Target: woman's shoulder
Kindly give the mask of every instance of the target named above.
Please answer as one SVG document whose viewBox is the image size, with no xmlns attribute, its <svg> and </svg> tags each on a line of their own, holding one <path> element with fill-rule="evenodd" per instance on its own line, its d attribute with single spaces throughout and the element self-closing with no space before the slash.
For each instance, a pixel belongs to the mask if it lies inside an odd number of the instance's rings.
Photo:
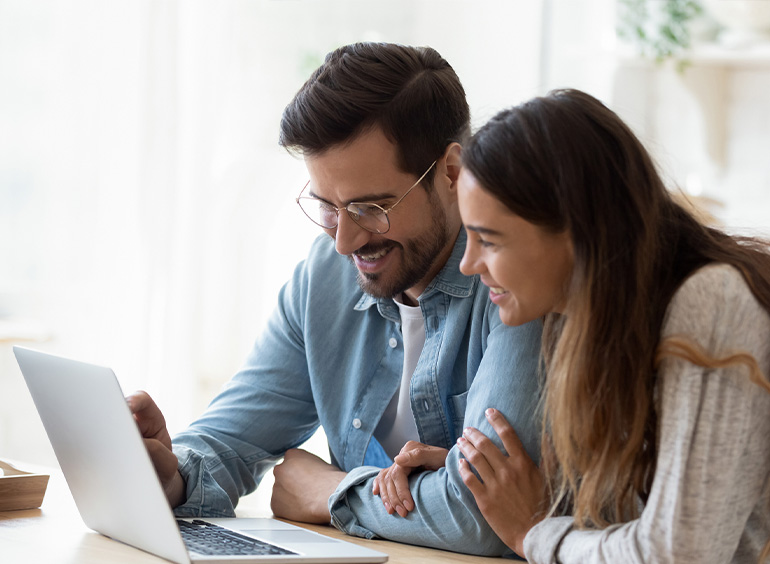
<svg viewBox="0 0 770 564">
<path fill-rule="evenodd" d="M 745 279 L 740 271 L 732 265 L 721 263 L 711 263 L 696 270 L 686 278 L 674 296 L 674 300 L 691 298 L 708 300 L 715 295 L 724 298 L 742 299 L 753 295 Z"/>
<path fill-rule="evenodd" d="M 669 304 L 663 326 L 663 336 L 680 335 L 694 337 L 708 349 L 720 348 L 739 344 L 736 340 L 746 345 L 751 341 L 762 349 L 770 349 L 770 315 L 752 292 L 748 283 L 740 271 L 731 265 L 717 263 L 703 266 L 691 274 L 677 290 Z"/>
</svg>

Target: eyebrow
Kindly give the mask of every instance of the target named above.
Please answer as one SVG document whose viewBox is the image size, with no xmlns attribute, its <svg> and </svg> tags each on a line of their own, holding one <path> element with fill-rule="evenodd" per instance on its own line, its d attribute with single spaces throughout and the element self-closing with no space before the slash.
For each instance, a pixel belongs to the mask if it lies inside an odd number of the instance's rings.
<svg viewBox="0 0 770 564">
<path fill-rule="evenodd" d="M 373 194 L 369 194 L 344 202 L 340 207 L 345 207 L 352 203 L 373 203 L 384 200 L 395 198 L 395 196 L 391 193 L 375 193 Z M 330 205 L 334 205 L 333 203 L 315 194 L 312 189 L 308 191 L 309 195 Z"/>
<path fill-rule="evenodd" d="M 496 230 L 480 226 L 466 225 L 465 227 L 467 230 L 482 234 L 489 235 L 500 236 L 503 234 Z"/>
</svg>

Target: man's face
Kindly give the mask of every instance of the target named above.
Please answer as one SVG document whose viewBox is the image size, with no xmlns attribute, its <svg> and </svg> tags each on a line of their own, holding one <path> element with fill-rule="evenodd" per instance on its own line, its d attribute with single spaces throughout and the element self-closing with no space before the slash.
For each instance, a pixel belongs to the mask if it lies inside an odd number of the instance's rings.
<svg viewBox="0 0 770 564">
<path fill-rule="evenodd" d="M 388 210 L 419 178 L 398 168 L 396 147 L 377 128 L 358 137 L 349 144 L 333 147 L 319 155 L 304 158 L 311 178 L 307 194 L 319 198 L 341 209 L 336 228 L 324 230 L 334 239 L 337 252 L 350 258 L 357 270 L 359 284 L 365 292 L 376 297 L 395 297 L 403 292 L 414 301 L 443 266 L 451 252 L 458 230 L 451 227 L 447 219 L 447 203 L 435 190 L 429 191 L 421 186 L 416 187 L 389 213 L 390 229 L 384 234 L 371 233 L 354 222 L 343 208 L 351 202 L 373 202 Z"/>
</svg>

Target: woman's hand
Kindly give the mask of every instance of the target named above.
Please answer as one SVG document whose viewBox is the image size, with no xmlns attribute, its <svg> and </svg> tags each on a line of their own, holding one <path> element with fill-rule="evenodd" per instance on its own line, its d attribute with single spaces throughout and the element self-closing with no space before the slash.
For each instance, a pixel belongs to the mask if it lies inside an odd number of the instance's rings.
<svg viewBox="0 0 770 564">
<path fill-rule="evenodd" d="M 475 428 L 467 428 L 457 443 L 465 458 L 459 460 L 459 470 L 464 483 L 471 491 L 481 512 L 491 527 L 506 545 L 524 558 L 523 541 L 528 531 L 543 518 L 542 512 L 546 497 L 544 477 L 527 453 L 515 432 L 502 415 L 496 409 L 487 409 L 486 417 L 500 438 L 508 455 L 504 453 L 482 433 Z M 479 477 L 472 472 L 470 465 L 474 467 Z"/>
<path fill-rule="evenodd" d="M 404 518 L 415 506 L 409 490 L 408 477 L 415 469 L 434 470 L 444 466 L 448 450 L 409 440 L 394 459 L 394 464 L 388 468 L 382 469 L 375 478 L 372 491 L 374 495 L 379 495 L 387 512 L 391 514 L 396 513 Z"/>
</svg>

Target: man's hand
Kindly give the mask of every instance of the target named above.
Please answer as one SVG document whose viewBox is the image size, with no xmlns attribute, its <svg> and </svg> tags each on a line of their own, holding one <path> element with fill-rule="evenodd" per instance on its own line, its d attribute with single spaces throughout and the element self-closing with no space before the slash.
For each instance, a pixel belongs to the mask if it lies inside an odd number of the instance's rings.
<svg viewBox="0 0 770 564">
<path fill-rule="evenodd" d="M 445 465 L 445 461 L 449 451 L 440 447 L 436 447 L 409 440 L 394 459 L 393 465 L 380 471 L 374 480 L 372 491 L 373 495 L 379 495 L 388 514 L 396 513 L 403 518 L 416 507 L 409 490 L 408 477 L 412 472 L 418 469 L 434 471 Z"/>
<path fill-rule="evenodd" d="M 275 482 L 271 502 L 271 508 L 275 516 L 300 522 L 330 524 L 331 518 L 327 502 L 347 473 L 327 463 L 317 456 L 300 449 L 290 449 L 285 453 L 283 462 L 274 467 Z"/>
<path fill-rule="evenodd" d="M 145 446 L 152 461 L 165 493 L 172 508 L 177 506 L 185 501 L 185 482 L 177 468 L 178 461 L 172 450 L 172 445 L 163 414 L 149 395 L 143 391 L 139 391 L 127 396 L 126 400 L 144 440 Z"/>
</svg>

